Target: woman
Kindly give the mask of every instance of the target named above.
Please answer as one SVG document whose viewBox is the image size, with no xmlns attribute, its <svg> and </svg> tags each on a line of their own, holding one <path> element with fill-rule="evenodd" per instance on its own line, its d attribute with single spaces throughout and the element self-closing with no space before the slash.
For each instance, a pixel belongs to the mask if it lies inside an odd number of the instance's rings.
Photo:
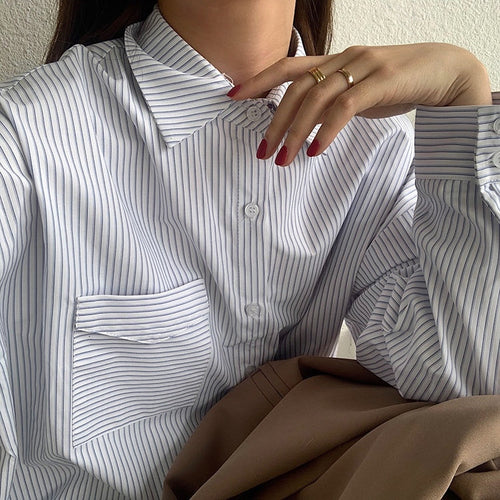
<svg viewBox="0 0 500 500">
<path fill-rule="evenodd" d="M 329 2 L 253 0 L 249 2 L 162 0 L 154 10 L 151 2 L 62 3 L 58 33 L 48 59 L 55 61 L 3 86 L 0 94 L 1 264 L 1 455 L 0 498 L 158 498 L 166 470 L 204 413 L 223 394 L 262 362 L 306 353 L 330 354 L 345 316 L 356 339 L 359 361 L 411 398 L 439 400 L 472 394 L 498 392 L 499 330 L 495 319 L 500 294 L 499 259 L 498 134 L 498 108 L 492 106 L 487 75 L 478 60 L 463 50 L 446 45 L 350 49 L 337 56 L 322 56 L 328 40 Z M 423 108 L 417 121 L 417 198 L 412 170 L 412 129 L 402 117 L 369 120 L 355 115 L 388 116 L 406 110 L 411 103 L 447 108 Z M 316 135 L 310 133 L 318 122 L 323 122 Z"/>
</svg>

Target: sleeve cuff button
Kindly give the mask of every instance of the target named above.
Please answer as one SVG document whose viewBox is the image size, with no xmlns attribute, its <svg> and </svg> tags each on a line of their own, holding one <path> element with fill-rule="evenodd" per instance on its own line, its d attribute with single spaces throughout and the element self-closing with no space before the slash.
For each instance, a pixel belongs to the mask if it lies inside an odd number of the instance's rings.
<svg viewBox="0 0 500 500">
<path fill-rule="evenodd" d="M 492 128 L 495 134 L 500 135 L 500 118 L 499 118 L 497 119 L 496 119 L 492 126 Z"/>
<path fill-rule="evenodd" d="M 500 151 L 497 151 L 492 157 L 492 161 L 493 165 L 499 168 L 500 168 Z"/>
</svg>

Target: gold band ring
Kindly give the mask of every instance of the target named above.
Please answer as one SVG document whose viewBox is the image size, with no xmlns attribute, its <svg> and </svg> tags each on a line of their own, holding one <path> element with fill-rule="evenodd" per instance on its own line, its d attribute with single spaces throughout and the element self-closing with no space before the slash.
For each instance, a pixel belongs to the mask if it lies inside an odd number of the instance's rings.
<svg viewBox="0 0 500 500">
<path fill-rule="evenodd" d="M 315 80 L 317 84 L 326 79 L 327 78 L 325 74 L 317 67 L 314 67 L 310 69 L 309 68 L 308 73 L 312 75 Z"/>
<path fill-rule="evenodd" d="M 348 86 L 349 89 L 353 87 L 354 85 L 354 79 L 352 74 L 345 68 L 340 68 L 342 69 L 337 70 L 337 72 L 341 73 L 345 78 L 347 82 Z"/>
</svg>

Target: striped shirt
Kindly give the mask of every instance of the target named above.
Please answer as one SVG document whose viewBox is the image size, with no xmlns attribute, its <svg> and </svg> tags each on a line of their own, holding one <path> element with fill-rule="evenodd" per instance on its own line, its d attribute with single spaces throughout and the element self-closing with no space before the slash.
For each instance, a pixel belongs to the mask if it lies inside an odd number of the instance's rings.
<svg viewBox="0 0 500 500">
<path fill-rule="evenodd" d="M 417 114 L 414 168 L 413 129 L 403 117 L 373 120 L 354 117 L 324 154 L 310 159 L 303 149 L 288 169 L 255 158 L 257 147 L 288 85 L 273 89 L 266 98 L 235 102 L 226 97 L 230 82 L 171 29 L 156 8 L 145 22 L 129 26 L 123 39 L 70 49 L 59 62 L 41 67 L 2 85 L 0 96 L 0 499 L 159 499 L 164 473 L 207 409 L 255 367 L 267 361 L 304 354 L 331 355 L 344 317 L 356 340 L 358 360 L 409 397 L 441 400 L 467 394 L 499 393 L 500 293 L 500 106 L 441 108 L 421 108 Z M 296 55 L 305 55 L 298 35 Z"/>
</svg>

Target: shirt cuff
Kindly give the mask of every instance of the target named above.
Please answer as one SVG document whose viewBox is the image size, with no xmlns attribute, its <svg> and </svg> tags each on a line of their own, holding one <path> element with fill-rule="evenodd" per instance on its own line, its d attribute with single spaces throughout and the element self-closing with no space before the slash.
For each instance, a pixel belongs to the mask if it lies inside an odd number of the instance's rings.
<svg viewBox="0 0 500 500">
<path fill-rule="evenodd" d="M 416 134 L 415 141 L 415 165 L 417 176 L 425 178 L 443 178 L 470 180 L 476 178 L 480 184 L 487 182 L 500 182 L 500 92 L 493 94 L 493 106 L 461 106 L 437 107 L 419 106 L 417 109 L 415 127 Z"/>
<path fill-rule="evenodd" d="M 415 170 L 417 178 L 462 180 L 476 182 L 486 202 L 495 213 L 500 215 L 500 91 L 492 94 L 493 106 L 463 106 L 435 107 L 419 106 L 417 109 L 415 127 Z"/>
</svg>

